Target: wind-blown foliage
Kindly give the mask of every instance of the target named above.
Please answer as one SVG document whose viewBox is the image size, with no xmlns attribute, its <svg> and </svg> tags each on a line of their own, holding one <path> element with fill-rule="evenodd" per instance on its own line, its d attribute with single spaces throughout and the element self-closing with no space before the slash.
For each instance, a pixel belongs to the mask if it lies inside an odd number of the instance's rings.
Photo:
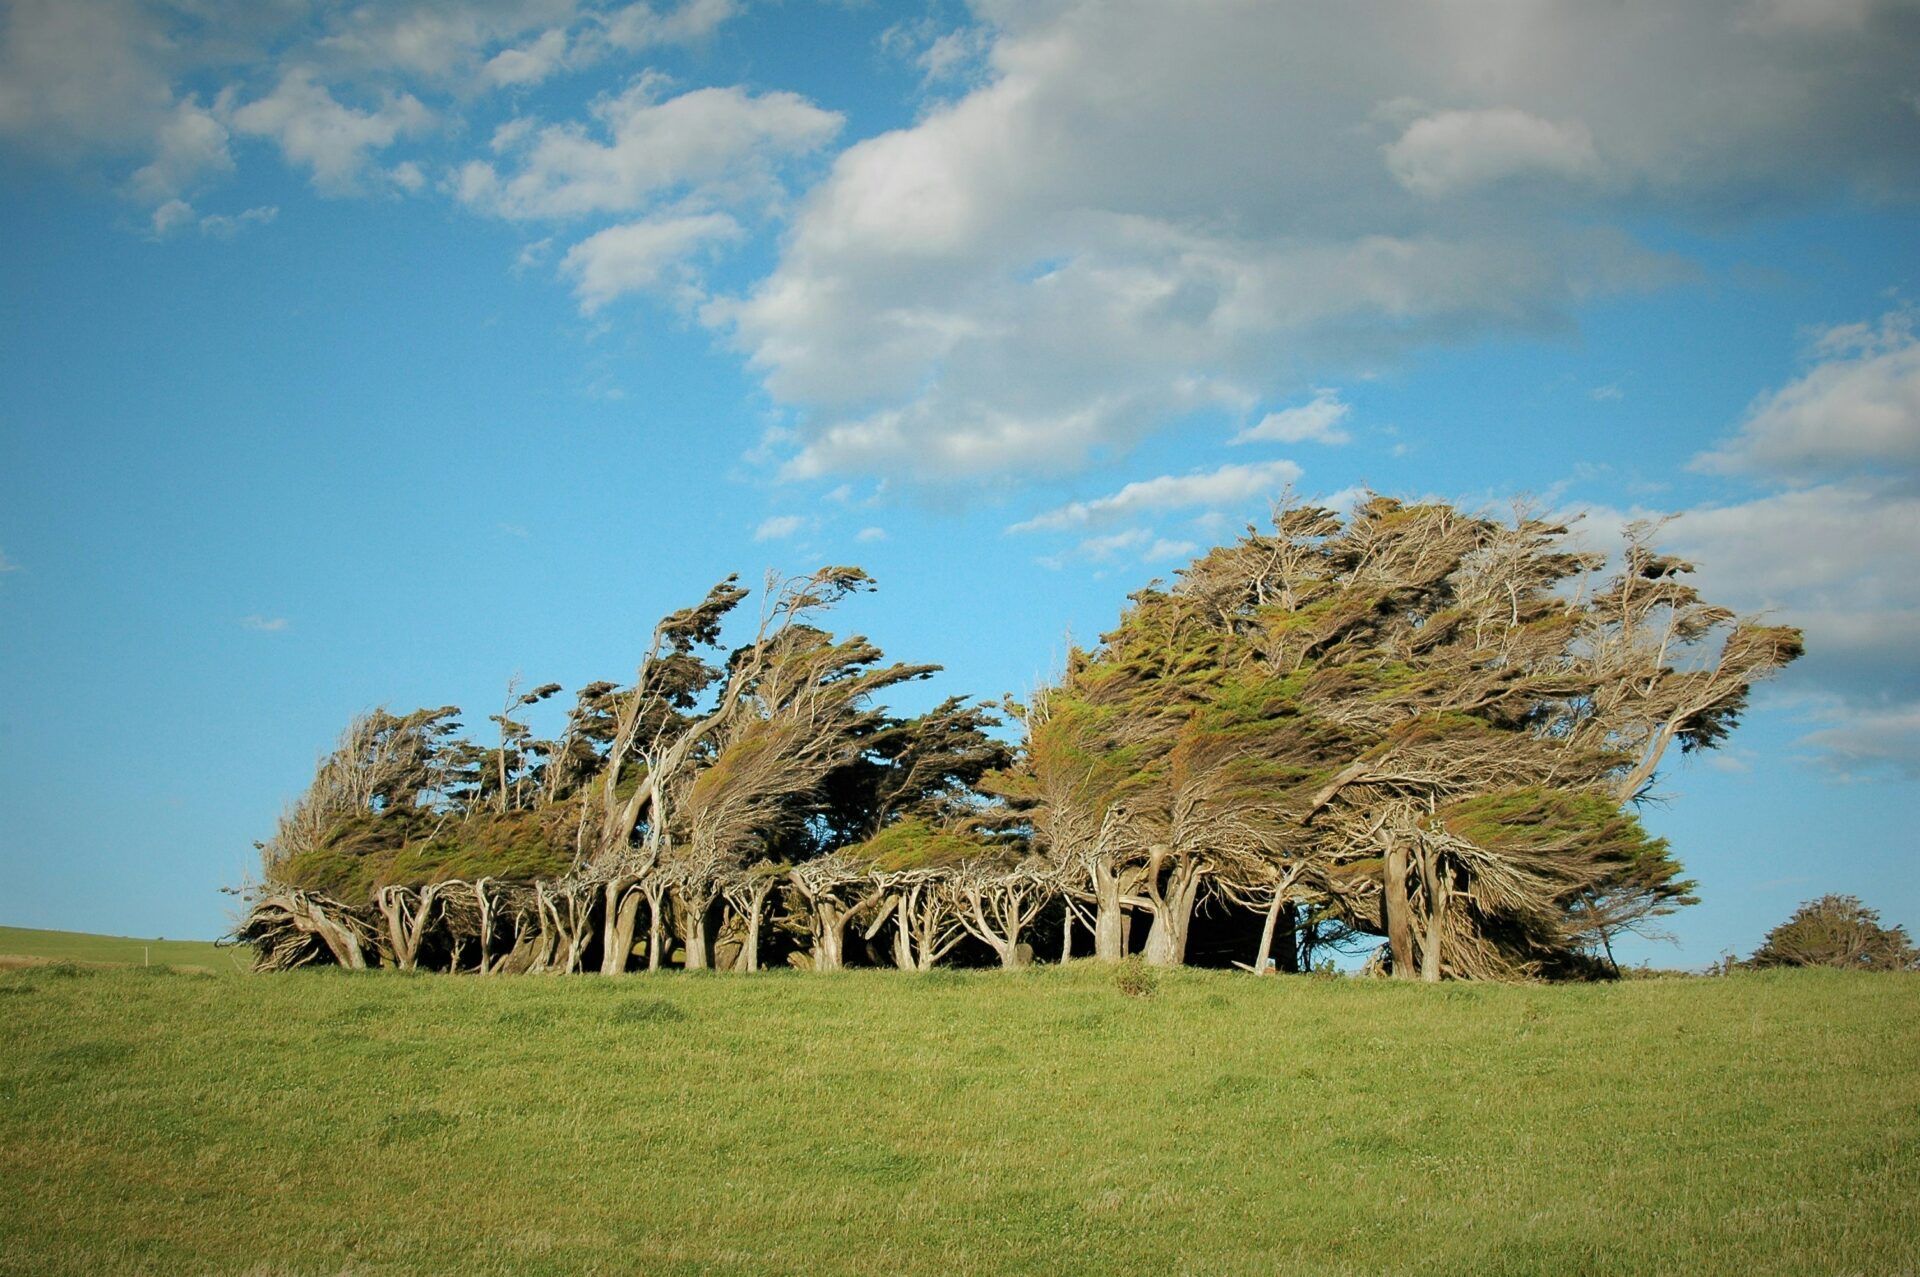
<svg viewBox="0 0 1920 1277">
<path fill-rule="evenodd" d="M 357 718 L 263 849 L 264 885 L 246 931 L 270 966 L 314 960 L 500 970 L 755 967 L 772 958 L 828 970 L 862 959 L 922 970 L 941 960 L 1027 962 L 1043 936 L 1069 955 L 1082 928 L 1099 958 L 1179 964 L 1201 945 L 1243 944 L 1249 970 L 1305 968 L 1316 943 L 1382 935 L 1381 966 L 1427 979 L 1572 974 L 1609 967 L 1612 940 L 1694 899 L 1667 843 L 1648 836 L 1634 814 L 1670 748 L 1713 748 L 1737 723 L 1752 684 L 1800 655 L 1799 632 L 1734 617 L 1688 584 L 1691 567 L 1652 548 L 1652 526 L 1632 526 L 1617 564 L 1570 547 L 1567 527 L 1521 512 L 1506 520 L 1372 496 L 1344 517 L 1323 507 L 1281 505 L 1271 525 L 1203 554 L 1168 583 L 1137 591 L 1115 629 L 1012 711 L 1023 729 L 1017 748 L 998 738 L 993 710 L 955 697 L 916 717 L 889 715 L 878 697 L 937 668 L 892 662 L 863 637 L 835 638 L 818 619 L 871 581 L 857 567 L 768 582 L 750 638 L 726 649 L 722 634 L 749 593 L 732 577 L 656 625 L 631 682 L 582 687 L 558 739 L 538 740 L 516 715 L 560 690 L 511 684 L 489 748 L 461 740 L 454 708 Z"/>
</svg>

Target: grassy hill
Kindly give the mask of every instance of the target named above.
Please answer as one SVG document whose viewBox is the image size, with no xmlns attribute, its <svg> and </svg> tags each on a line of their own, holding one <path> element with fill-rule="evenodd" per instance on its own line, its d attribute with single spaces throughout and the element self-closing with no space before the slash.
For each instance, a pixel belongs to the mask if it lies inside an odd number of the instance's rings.
<svg viewBox="0 0 1920 1277">
<path fill-rule="evenodd" d="M 0 927 L 0 959 L 28 957 L 62 962 L 196 967 L 219 973 L 235 970 L 234 956 L 210 942 L 116 937 L 62 931 Z"/>
<path fill-rule="evenodd" d="M 238 979 L 54 966 L 1 972 L 0 1271 L 257 1273 L 1031 1273 L 1817 1274 L 1914 1272 L 1920 1256 L 1920 978 L 1805 972 L 1570 987 L 1438 986 L 1178 971 L 1130 997 L 1107 969 L 1081 965 L 1027 972 L 494 979 L 324 972 Z"/>
</svg>

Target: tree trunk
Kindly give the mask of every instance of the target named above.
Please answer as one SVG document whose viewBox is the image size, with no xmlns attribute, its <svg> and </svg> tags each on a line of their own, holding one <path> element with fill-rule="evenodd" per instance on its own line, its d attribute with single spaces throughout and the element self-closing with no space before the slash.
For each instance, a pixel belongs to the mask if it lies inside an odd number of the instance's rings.
<svg viewBox="0 0 1920 1277">
<path fill-rule="evenodd" d="M 617 880 L 606 885 L 606 911 L 601 968 L 602 974 L 624 974 L 628 969 L 642 894 L 630 881 Z"/>
<path fill-rule="evenodd" d="M 1095 957 L 1103 961 L 1118 962 L 1128 954 L 1127 915 L 1122 904 L 1118 874 L 1103 864 L 1092 871 L 1096 907 L 1095 920 Z"/>
<path fill-rule="evenodd" d="M 307 897 L 304 901 L 305 910 L 310 926 L 303 928 L 317 935 L 327 947 L 338 965 L 348 969 L 363 970 L 367 967 L 363 949 L 352 927 L 329 918 L 321 905 Z"/>
<path fill-rule="evenodd" d="M 1171 872 L 1156 904 L 1142 957 L 1147 964 L 1162 966 L 1183 965 L 1194 905 L 1201 879 L 1198 866 L 1184 862 Z"/>
<path fill-rule="evenodd" d="M 1446 910 L 1449 892 L 1431 849 L 1423 846 L 1419 856 L 1419 865 L 1427 914 L 1421 945 L 1421 979 L 1426 982 L 1439 982 L 1441 978 L 1441 960 Z"/>
<path fill-rule="evenodd" d="M 1272 948 L 1283 903 L 1283 897 L 1277 892 L 1266 913 L 1260 939 L 1253 966 L 1254 974 L 1263 976 L 1269 973 Z"/>
<path fill-rule="evenodd" d="M 771 889 L 771 883 L 765 883 L 756 889 L 749 897 L 745 911 L 745 933 L 742 949 L 735 969 L 750 973 L 759 971 L 758 955 L 760 946 L 761 922 L 765 901 Z"/>
<path fill-rule="evenodd" d="M 919 964 L 915 955 L 914 935 L 910 903 L 913 893 L 905 890 L 898 899 L 895 908 L 895 930 L 893 940 L 893 960 L 897 970 L 919 970 Z"/>
<path fill-rule="evenodd" d="M 493 932 L 492 903 L 486 894 L 487 879 L 483 877 L 471 884 L 479 916 L 479 951 L 477 971 L 481 975 L 489 974 L 492 969 L 489 955 L 492 944 Z"/>
<path fill-rule="evenodd" d="M 813 969 L 817 972 L 837 971 L 843 969 L 845 928 L 847 915 L 823 898 L 815 904 L 815 930 L 813 950 Z"/>
<path fill-rule="evenodd" d="M 681 936 L 684 952 L 684 968 L 688 970 L 711 970 L 713 966 L 713 949 L 717 931 L 715 913 L 716 896 L 712 894 L 701 896 L 691 895 L 683 891 L 680 898 Z"/>
<path fill-rule="evenodd" d="M 648 972 L 658 972 L 663 966 L 662 950 L 664 941 L 663 911 L 665 890 L 663 885 L 649 882 L 644 891 L 649 910 Z"/>
<path fill-rule="evenodd" d="M 1383 909 L 1393 976 L 1409 980 L 1415 973 L 1412 925 L 1407 887 L 1408 857 L 1405 847 L 1397 838 L 1388 843 L 1383 861 Z"/>
</svg>

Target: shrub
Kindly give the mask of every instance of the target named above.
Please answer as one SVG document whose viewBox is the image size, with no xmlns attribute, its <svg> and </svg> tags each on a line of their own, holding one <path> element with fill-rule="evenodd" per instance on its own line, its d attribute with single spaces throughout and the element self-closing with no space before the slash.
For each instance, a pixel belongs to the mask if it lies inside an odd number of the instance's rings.
<svg viewBox="0 0 1920 1277">
<path fill-rule="evenodd" d="M 1853 896 L 1828 895 L 1804 904 L 1786 921 L 1773 929 L 1745 965 L 1752 967 L 1821 966 L 1855 970 L 1896 971 L 1920 967 L 1920 955 L 1903 926 L 1882 927 L 1878 913 Z"/>
</svg>

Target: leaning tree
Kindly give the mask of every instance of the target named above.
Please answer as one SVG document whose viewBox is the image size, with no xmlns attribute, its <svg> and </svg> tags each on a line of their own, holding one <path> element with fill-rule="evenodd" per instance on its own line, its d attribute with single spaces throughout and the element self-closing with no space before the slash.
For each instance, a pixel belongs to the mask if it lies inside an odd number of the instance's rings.
<svg viewBox="0 0 1920 1277">
<path fill-rule="evenodd" d="M 1387 963 L 1400 976 L 1506 976 L 1564 969 L 1608 938 L 1692 899 L 1666 844 L 1647 835 L 1633 814 L 1669 750 L 1713 747 L 1737 722 L 1751 686 L 1801 653 L 1799 632 L 1740 618 L 1703 600 L 1688 580 L 1691 566 L 1652 548 L 1652 527 L 1636 524 L 1610 577 L 1605 558 L 1572 548 L 1567 526 L 1520 511 L 1509 520 L 1371 496 L 1345 517 L 1323 507 L 1281 506 L 1272 525 L 1199 557 L 1171 585 L 1139 591 L 1118 626 L 1027 706 L 1021 765 L 991 782 L 1030 822 L 1037 845 L 1070 876 L 1094 915 L 1097 954 L 1112 958 L 1127 948 L 1125 917 L 1147 916 L 1146 959 L 1178 963 L 1196 902 L 1210 890 L 1231 899 L 1309 903 L 1387 939 Z"/>
</svg>

